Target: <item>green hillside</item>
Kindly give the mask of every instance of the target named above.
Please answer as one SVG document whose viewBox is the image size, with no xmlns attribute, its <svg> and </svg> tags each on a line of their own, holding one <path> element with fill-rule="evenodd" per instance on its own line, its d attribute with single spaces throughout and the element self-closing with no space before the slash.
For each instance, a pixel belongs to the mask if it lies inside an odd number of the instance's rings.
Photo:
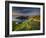
<svg viewBox="0 0 46 38">
<path fill-rule="evenodd" d="M 39 30 L 40 28 L 40 16 L 31 16 L 33 17 L 28 17 L 28 19 L 26 21 L 22 22 L 21 22 L 18 24 L 17 25 L 15 21 L 12 22 L 12 31 L 26 31 L 35 30 Z"/>
</svg>

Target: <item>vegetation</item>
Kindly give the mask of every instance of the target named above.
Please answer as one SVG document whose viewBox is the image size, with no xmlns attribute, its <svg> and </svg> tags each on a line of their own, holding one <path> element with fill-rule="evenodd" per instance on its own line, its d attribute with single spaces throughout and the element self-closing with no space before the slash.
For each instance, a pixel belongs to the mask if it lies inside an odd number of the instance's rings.
<svg viewBox="0 0 46 38">
<path fill-rule="evenodd" d="M 21 22 L 18 24 L 16 24 L 16 21 L 13 21 L 12 24 L 12 31 L 26 31 L 35 30 L 39 30 L 40 28 L 40 16 L 34 16 L 30 17 L 26 20 L 22 22 Z"/>
</svg>

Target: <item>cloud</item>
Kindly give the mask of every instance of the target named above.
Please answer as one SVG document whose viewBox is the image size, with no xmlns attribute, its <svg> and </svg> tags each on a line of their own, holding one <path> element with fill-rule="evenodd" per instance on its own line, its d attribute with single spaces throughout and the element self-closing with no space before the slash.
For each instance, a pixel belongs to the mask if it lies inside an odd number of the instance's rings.
<svg viewBox="0 0 46 38">
<path fill-rule="evenodd" d="M 26 7 L 13 7 L 13 9 L 12 10 L 14 15 L 40 15 L 40 8 L 36 8 Z"/>
</svg>

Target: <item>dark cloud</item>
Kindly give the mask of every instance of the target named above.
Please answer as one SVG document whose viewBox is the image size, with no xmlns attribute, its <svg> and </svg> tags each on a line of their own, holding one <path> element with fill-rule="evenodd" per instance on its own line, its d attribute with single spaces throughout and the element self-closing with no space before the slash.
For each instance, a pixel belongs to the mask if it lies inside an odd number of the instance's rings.
<svg viewBox="0 0 46 38">
<path fill-rule="evenodd" d="M 23 14 L 27 13 L 38 12 L 39 13 L 40 12 L 40 8 L 36 8 L 28 7 L 12 7 L 12 10 L 15 14 L 16 12 L 19 13 L 25 13 Z"/>
</svg>

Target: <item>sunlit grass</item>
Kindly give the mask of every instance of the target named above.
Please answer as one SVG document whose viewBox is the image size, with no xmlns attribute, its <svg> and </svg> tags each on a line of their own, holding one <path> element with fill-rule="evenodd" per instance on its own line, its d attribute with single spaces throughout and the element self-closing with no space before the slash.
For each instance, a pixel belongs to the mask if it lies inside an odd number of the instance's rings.
<svg viewBox="0 0 46 38">
<path fill-rule="evenodd" d="M 40 28 L 40 16 L 31 16 L 33 17 L 29 17 L 26 21 L 22 22 L 18 23 L 20 24 L 16 24 L 16 22 L 14 20 L 12 23 L 12 31 L 24 31 L 35 30 L 39 30 Z"/>
</svg>

